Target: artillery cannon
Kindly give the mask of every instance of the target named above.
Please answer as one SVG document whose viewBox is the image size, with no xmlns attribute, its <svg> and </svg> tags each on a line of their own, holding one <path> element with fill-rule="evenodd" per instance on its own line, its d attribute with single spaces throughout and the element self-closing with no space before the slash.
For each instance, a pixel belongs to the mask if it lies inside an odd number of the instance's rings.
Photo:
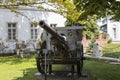
<svg viewBox="0 0 120 80">
<path fill-rule="evenodd" d="M 82 33 L 83 27 L 81 26 L 65 27 L 49 27 L 44 21 L 40 21 L 38 25 L 44 29 L 42 34 L 41 35 L 41 41 L 42 39 L 41 46 L 41 47 L 38 51 L 37 49 L 37 54 L 36 58 L 37 66 L 38 71 L 43 74 L 45 73 L 45 64 L 44 64 L 46 60 L 46 67 L 49 74 L 53 73 L 52 72 L 52 65 L 55 64 L 61 64 L 70 65 L 71 68 L 70 69 L 71 73 L 74 74 L 74 67 L 76 64 L 77 68 L 77 74 L 80 75 L 81 75 L 82 71 L 83 63 L 83 46 L 81 40 L 82 42 Z M 45 56 L 46 53 L 46 59 L 44 58 Z"/>
</svg>

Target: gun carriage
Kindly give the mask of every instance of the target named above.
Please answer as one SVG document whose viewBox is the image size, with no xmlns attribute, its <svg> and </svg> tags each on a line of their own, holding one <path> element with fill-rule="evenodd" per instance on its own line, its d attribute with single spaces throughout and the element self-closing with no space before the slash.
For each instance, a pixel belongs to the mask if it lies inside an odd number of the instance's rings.
<svg viewBox="0 0 120 80">
<path fill-rule="evenodd" d="M 37 68 L 40 73 L 44 74 L 45 72 L 45 64 L 44 64 L 46 60 L 46 63 L 46 67 L 49 74 L 53 73 L 52 72 L 52 65 L 55 64 L 61 64 L 70 65 L 71 69 L 69 70 L 73 73 L 71 74 L 74 74 L 74 66 L 77 66 L 77 74 L 80 75 L 81 75 L 83 64 L 83 52 L 82 37 L 82 33 L 83 27 L 81 26 L 64 27 L 49 27 L 44 21 L 40 21 L 38 25 L 44 29 L 42 34 L 41 35 L 41 40 L 42 40 L 41 44 L 41 48 L 39 49 L 37 49 L 36 56 L 37 54 L 36 58 Z M 46 55 L 46 59 L 45 58 L 45 53 Z"/>
</svg>

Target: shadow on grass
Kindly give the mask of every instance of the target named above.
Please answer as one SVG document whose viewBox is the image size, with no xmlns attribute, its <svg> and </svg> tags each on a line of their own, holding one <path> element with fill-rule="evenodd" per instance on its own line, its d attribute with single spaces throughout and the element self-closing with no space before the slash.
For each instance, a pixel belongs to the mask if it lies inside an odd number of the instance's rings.
<svg viewBox="0 0 120 80">
<path fill-rule="evenodd" d="M 33 61 L 30 59 L 36 59 L 32 57 L 34 57 L 33 53 L 29 58 L 18 58 L 14 55 L 15 56 L 4 56 L 0 57 L 0 63 L 4 63 L 11 64 L 11 65 L 18 64 L 24 62 L 26 62 L 30 60 Z"/>
<path fill-rule="evenodd" d="M 120 52 L 111 52 L 113 53 L 109 52 L 104 52 L 103 56 L 109 57 L 118 58 L 120 57 Z"/>
<path fill-rule="evenodd" d="M 24 70 L 23 71 L 23 76 L 21 77 L 14 77 L 14 79 L 12 80 L 39 80 L 39 79 L 36 79 L 38 78 L 34 75 L 37 71 L 37 69 L 35 68 L 29 68 Z M 41 78 L 40 80 L 43 80 Z"/>
<path fill-rule="evenodd" d="M 37 76 L 34 74 L 38 72 L 36 68 L 28 68 L 30 69 L 23 70 L 23 76 L 21 77 L 16 77 L 12 80 L 45 80 L 45 76 L 44 75 L 38 76 Z M 67 72 L 61 72 L 63 71 L 59 72 L 52 72 L 56 75 L 49 76 L 48 74 L 47 76 L 47 80 L 81 80 L 79 76 L 67 76 Z"/>
<path fill-rule="evenodd" d="M 47 80 L 120 80 L 120 66 L 118 65 L 112 65 L 104 63 L 97 62 L 93 61 L 85 61 L 83 72 L 84 71 L 87 73 L 89 73 L 89 77 L 88 78 L 84 78 L 76 76 L 67 76 L 68 72 L 54 72 L 52 73 L 56 75 L 52 76 L 47 76 Z M 37 70 L 37 68 L 26 68 L 28 69 L 24 69 L 22 70 L 23 76 L 17 77 L 13 77 L 15 78 L 11 80 L 45 80 L 44 75 L 42 76 L 35 76 L 35 73 L 39 72 Z M 58 70 L 58 67 L 55 68 Z M 65 70 L 65 67 L 64 68 Z"/>
</svg>

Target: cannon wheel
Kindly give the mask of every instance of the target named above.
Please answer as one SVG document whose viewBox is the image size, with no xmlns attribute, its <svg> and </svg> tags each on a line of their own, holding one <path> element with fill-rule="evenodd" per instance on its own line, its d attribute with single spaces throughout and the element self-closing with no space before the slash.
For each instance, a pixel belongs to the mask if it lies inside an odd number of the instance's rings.
<svg viewBox="0 0 120 80">
<path fill-rule="evenodd" d="M 81 58 L 80 59 L 80 61 L 77 61 L 77 71 L 78 75 L 80 75 L 81 77 L 83 65 L 83 45 L 81 45 L 80 49 L 77 49 L 77 57 Z"/>
<path fill-rule="evenodd" d="M 45 71 L 44 66 L 45 68 L 44 63 L 45 62 L 43 62 L 39 59 L 36 60 L 37 64 L 37 68 L 40 73 L 44 74 L 44 69 Z"/>
<path fill-rule="evenodd" d="M 43 52 L 41 51 L 39 52 L 40 57 L 36 59 L 36 62 L 37 68 L 40 73 L 44 74 L 45 70 L 44 59 L 43 61 L 44 57 Z M 46 41 L 43 41 L 42 45 L 41 43 L 41 49 L 42 50 L 46 48 Z"/>
</svg>

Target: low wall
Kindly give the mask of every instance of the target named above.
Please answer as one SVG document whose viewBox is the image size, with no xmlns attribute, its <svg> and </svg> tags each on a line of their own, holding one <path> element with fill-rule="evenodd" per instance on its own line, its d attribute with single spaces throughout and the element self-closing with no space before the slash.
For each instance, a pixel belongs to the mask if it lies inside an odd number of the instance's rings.
<svg viewBox="0 0 120 80">
<path fill-rule="evenodd" d="M 84 51 L 85 53 L 87 49 L 87 48 L 89 45 L 91 41 L 90 39 L 86 39 L 86 36 L 83 36 L 82 40 Z M 102 38 L 101 34 L 98 38 L 97 40 L 96 38 L 96 42 L 97 42 L 99 46 L 102 46 L 107 43 L 108 39 L 102 39 Z"/>
</svg>

